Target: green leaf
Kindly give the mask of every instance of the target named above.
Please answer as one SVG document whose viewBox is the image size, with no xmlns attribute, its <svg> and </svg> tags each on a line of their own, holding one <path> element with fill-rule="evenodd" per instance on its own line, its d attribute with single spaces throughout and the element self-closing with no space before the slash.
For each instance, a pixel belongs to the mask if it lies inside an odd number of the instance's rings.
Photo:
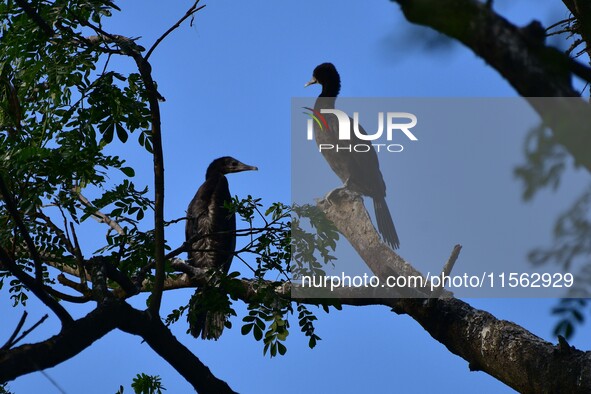
<svg viewBox="0 0 591 394">
<path fill-rule="evenodd" d="M 247 324 L 242 326 L 241 331 L 242 335 L 246 335 L 253 329 L 254 325 L 255 324 Z"/>
<path fill-rule="evenodd" d="M 103 132 L 103 141 L 108 144 L 112 142 L 114 134 L 115 125 L 112 123 L 108 123 L 106 127 Z"/>
<path fill-rule="evenodd" d="M 253 335 L 255 339 L 255 340 L 259 341 L 261 340 L 263 336 L 263 332 L 260 327 L 256 326 L 258 325 L 253 325 Z"/>
<path fill-rule="evenodd" d="M 116 123 L 115 126 L 116 126 L 117 134 L 118 137 L 121 142 L 124 143 L 128 140 L 128 134 L 127 132 L 120 123 Z"/>
<path fill-rule="evenodd" d="M 119 169 L 125 174 L 125 175 L 129 177 L 133 177 L 135 176 L 135 172 L 133 168 L 131 167 L 123 167 Z"/>
</svg>

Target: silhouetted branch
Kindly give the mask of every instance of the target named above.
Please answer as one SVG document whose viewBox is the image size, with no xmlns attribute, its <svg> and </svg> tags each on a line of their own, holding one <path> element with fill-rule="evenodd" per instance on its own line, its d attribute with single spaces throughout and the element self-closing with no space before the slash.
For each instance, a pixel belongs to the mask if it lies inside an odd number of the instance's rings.
<svg viewBox="0 0 591 394">
<path fill-rule="evenodd" d="M 80 304 L 85 303 L 91 300 L 92 299 L 88 296 L 75 296 L 63 293 L 49 286 L 45 286 L 45 290 L 52 296 L 58 299 L 72 303 L 76 303 Z"/>
<path fill-rule="evenodd" d="M 28 329 L 24 331 L 21 335 L 16 338 L 12 338 L 3 348 L 9 349 L 15 345 L 23 339 L 40 325 L 47 319 L 49 315 L 45 314 L 43 317 L 32 326 Z M 19 325 L 15 331 L 15 335 L 22 327 L 21 321 L 23 324 L 26 317 L 26 312 L 24 312 L 23 316 Z"/>
<path fill-rule="evenodd" d="M 532 37 L 527 26 L 523 28 L 519 28 L 478 0 L 392 0 L 399 4 L 407 20 L 414 23 L 430 27 L 461 42 L 499 72 L 514 88 L 522 97 L 579 97 L 579 93 L 572 86 L 572 73 L 586 80 L 591 80 L 591 69 L 577 62 L 555 48 L 546 46 L 543 33 L 541 37 Z M 556 135 L 558 143 L 562 144 L 573 156 L 578 164 L 585 166 L 591 173 L 591 158 L 586 147 L 591 146 L 591 134 L 583 130 L 581 126 L 571 129 L 552 123 L 555 114 L 562 114 L 568 117 L 571 113 L 580 120 L 588 107 L 577 106 L 573 108 L 574 100 L 562 102 L 554 102 L 555 107 L 548 112 L 548 108 L 532 105 Z M 591 8 L 588 3 L 575 0 L 563 0 L 569 6 L 585 3 L 585 9 Z M 529 25 L 538 26 L 539 22 L 534 21 Z"/>
<path fill-rule="evenodd" d="M 26 319 L 28 315 L 28 314 L 25 310 L 12 334 L 7 341 L 0 349 L 9 349 L 12 345 L 14 340 L 22 328 Z"/>
<path fill-rule="evenodd" d="M 159 37 L 148 51 L 144 58 L 147 61 L 152 53 L 155 49 L 171 32 L 175 30 L 188 18 L 193 15 L 197 12 L 205 7 L 205 5 L 201 6 L 197 8 L 197 6 L 200 0 L 197 0 L 187 11 L 184 16 L 180 19 L 160 37 Z"/>
<path fill-rule="evenodd" d="M 579 34 L 585 42 L 585 50 L 589 55 L 591 46 L 591 6 L 588 1 L 574 0 L 563 0 L 563 2 L 572 14 L 575 20 L 573 21 L 571 31 Z"/>
<path fill-rule="evenodd" d="M 162 323 L 158 317 L 153 317 L 148 313 L 134 309 L 125 302 L 118 301 L 105 303 L 82 318 L 74 321 L 68 326 L 64 327 L 60 333 L 44 341 L 38 343 L 25 345 L 8 350 L 0 348 L 0 382 L 4 382 L 25 374 L 55 366 L 71 358 L 86 348 L 106 334 L 116 328 L 129 333 L 140 336 L 162 357 L 174 368 L 200 393 L 233 393 L 230 387 L 224 382 L 213 375 L 209 369 L 193 354 L 173 336 L 169 329 Z"/>
<path fill-rule="evenodd" d="M 122 319 L 119 328 L 124 331 L 133 334 L 141 336 L 151 348 L 165 360 L 194 387 L 197 392 L 207 394 L 214 394 L 235 393 L 228 385 L 227 383 L 219 379 L 212 374 L 208 367 L 203 364 L 194 354 L 175 338 L 171 332 L 162 322 L 158 317 L 150 317 L 149 313 L 145 312 L 141 312 L 130 308 L 128 318 Z"/>
</svg>

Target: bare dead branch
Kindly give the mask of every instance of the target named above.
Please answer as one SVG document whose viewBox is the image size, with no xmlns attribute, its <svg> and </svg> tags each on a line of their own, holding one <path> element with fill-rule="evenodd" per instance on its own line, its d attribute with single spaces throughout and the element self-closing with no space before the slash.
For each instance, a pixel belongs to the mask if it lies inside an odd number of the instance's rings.
<svg viewBox="0 0 591 394">
<path fill-rule="evenodd" d="M 103 213 L 95 207 L 90 202 L 83 194 L 75 189 L 73 189 L 73 192 L 76 193 L 78 200 L 84 205 L 88 208 L 92 210 L 92 214 L 98 221 L 106 224 L 114 230 L 120 235 L 125 235 L 125 231 L 123 229 L 119 224 L 119 223 L 112 219 L 107 215 Z"/>
<path fill-rule="evenodd" d="M 152 46 L 148 51 L 144 58 L 146 62 L 152 53 L 156 48 L 166 37 L 180 26 L 185 20 L 193 15 L 197 12 L 205 7 L 205 5 L 198 7 L 197 6 L 200 0 L 197 0 L 187 11 L 184 16 L 180 19 L 161 36 L 156 40 Z"/>
<path fill-rule="evenodd" d="M 444 282 L 443 278 L 450 275 L 453 268 L 461 250 L 461 245 L 456 244 L 453 249 L 450 256 L 444 266 L 441 273 L 441 282 L 439 286 L 434 290 L 430 297 L 433 298 L 438 298 L 442 291 Z"/>
</svg>

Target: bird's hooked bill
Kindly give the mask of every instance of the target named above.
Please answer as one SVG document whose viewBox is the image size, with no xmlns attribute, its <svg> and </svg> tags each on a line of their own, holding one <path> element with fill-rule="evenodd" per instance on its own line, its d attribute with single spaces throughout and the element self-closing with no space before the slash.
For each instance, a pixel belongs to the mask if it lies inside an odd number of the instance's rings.
<svg viewBox="0 0 591 394">
<path fill-rule="evenodd" d="M 314 77 L 303 86 L 305 87 L 310 86 L 310 85 L 318 83 L 318 81 Z"/>
</svg>

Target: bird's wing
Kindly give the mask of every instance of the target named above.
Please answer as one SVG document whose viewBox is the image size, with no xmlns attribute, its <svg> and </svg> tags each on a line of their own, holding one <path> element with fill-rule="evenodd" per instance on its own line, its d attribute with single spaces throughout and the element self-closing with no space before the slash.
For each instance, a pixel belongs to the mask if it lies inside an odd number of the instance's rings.
<svg viewBox="0 0 591 394">
<path fill-rule="evenodd" d="M 231 200 L 227 179 L 221 175 L 209 179 L 200 187 L 188 208 L 188 218 L 185 232 L 187 241 L 193 239 L 191 246 L 193 251 L 189 252 L 189 256 L 193 265 L 201 267 L 220 267 L 226 272 L 229 268 L 235 248 L 235 215 L 229 213 L 223 202 Z M 194 239 L 195 235 L 199 239 Z"/>
<path fill-rule="evenodd" d="M 372 145 L 372 141 L 361 140 L 353 131 L 353 120 L 350 118 L 351 126 L 351 145 L 367 145 L 371 148 L 367 151 L 357 151 L 350 154 L 352 160 L 354 164 L 351 167 L 351 177 L 350 182 L 354 183 L 353 188 L 357 187 L 362 189 L 363 194 L 373 197 L 380 197 L 385 196 L 386 188 L 380 168 L 378 157 L 376 151 Z M 360 124 L 359 129 L 361 134 L 367 135 L 367 133 Z"/>
</svg>

